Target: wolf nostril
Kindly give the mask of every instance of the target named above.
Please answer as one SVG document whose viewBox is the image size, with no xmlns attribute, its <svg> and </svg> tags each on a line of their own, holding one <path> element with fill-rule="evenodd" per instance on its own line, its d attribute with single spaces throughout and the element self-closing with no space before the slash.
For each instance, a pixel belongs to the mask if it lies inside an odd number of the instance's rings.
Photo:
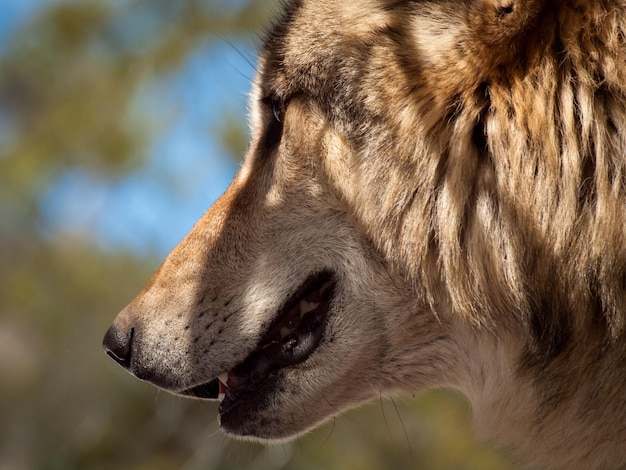
<svg viewBox="0 0 626 470">
<path fill-rule="evenodd" d="M 128 331 L 121 331 L 116 325 L 112 325 L 107 331 L 103 340 L 103 347 L 106 353 L 114 360 L 124 368 L 129 369 L 131 360 L 131 349 L 134 331 L 133 327 Z"/>
</svg>

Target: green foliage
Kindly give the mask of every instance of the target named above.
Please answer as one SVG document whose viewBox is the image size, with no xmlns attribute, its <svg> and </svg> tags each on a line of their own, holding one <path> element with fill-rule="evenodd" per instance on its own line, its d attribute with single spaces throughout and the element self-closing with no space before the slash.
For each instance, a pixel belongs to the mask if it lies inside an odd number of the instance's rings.
<svg viewBox="0 0 626 470">
<path fill-rule="evenodd" d="M 432 393 L 421 399 L 397 404 L 385 400 L 339 418 L 295 443 L 267 447 L 231 441 L 217 430 L 215 405 L 181 399 L 159 392 L 126 374 L 104 355 L 99 344 L 113 316 L 141 289 L 158 261 L 123 252 L 102 251 L 90 238 L 50 233 L 42 221 L 41 197 L 61 173 L 78 168 L 99 180 L 112 181 L 143 167 L 148 149 L 163 122 L 135 106 L 138 94 L 147 84 L 176 72 L 199 44 L 207 42 L 249 40 L 267 20 L 271 2 L 252 0 L 231 5 L 227 1 L 120 1 L 90 1 L 55 3 L 41 10 L 0 54 L 0 397 L 0 467 L 15 469 L 196 469 L 291 468 L 295 469 L 440 468 L 507 468 L 505 457 L 475 443 L 468 428 L 468 410 L 463 398 L 448 392 Z M 246 147 L 243 119 L 221 110 L 227 118 L 215 132 L 233 155 L 240 155 Z"/>
</svg>

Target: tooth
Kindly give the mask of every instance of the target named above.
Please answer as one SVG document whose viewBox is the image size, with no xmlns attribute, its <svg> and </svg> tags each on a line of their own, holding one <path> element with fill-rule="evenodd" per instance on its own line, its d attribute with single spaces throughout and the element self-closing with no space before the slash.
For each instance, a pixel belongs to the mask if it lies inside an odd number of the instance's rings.
<svg viewBox="0 0 626 470">
<path fill-rule="evenodd" d="M 281 340 L 285 338 L 287 336 L 292 333 L 292 330 L 286 327 L 282 327 L 280 331 Z"/>
<path fill-rule="evenodd" d="M 218 376 L 219 386 L 218 399 L 220 402 L 223 401 L 226 395 L 227 388 L 228 374 L 229 373 L 223 373 Z"/>
<path fill-rule="evenodd" d="M 300 315 L 301 317 L 305 315 L 305 314 L 314 310 L 319 306 L 319 302 L 308 302 L 304 299 L 300 301 Z"/>
<path fill-rule="evenodd" d="M 320 289 L 320 293 L 322 294 L 331 287 L 331 283 L 329 280 L 322 285 Z"/>
</svg>

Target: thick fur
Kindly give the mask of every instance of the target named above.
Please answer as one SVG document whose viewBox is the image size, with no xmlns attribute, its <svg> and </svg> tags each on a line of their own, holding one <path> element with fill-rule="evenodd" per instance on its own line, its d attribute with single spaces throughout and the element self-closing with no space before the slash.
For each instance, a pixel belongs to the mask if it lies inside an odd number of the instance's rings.
<svg viewBox="0 0 626 470">
<path fill-rule="evenodd" d="M 324 269 L 337 273 L 337 291 L 320 345 L 304 363 L 280 370 L 279 386 L 258 392 L 264 397 L 247 410 L 247 419 L 224 426 L 229 433 L 265 439 L 281 439 L 297 435 L 344 409 L 383 394 L 446 386 L 461 389 L 471 401 L 479 435 L 516 447 L 522 456 L 537 465 L 558 468 L 616 468 L 626 465 L 626 236 L 626 3 L 618 0 L 364 0 L 360 2 L 305 0 L 291 2 L 265 42 L 251 99 L 253 137 L 244 164 L 229 189 L 171 254 L 141 294 L 116 319 L 117 329 L 133 331 L 131 371 L 173 393 L 203 383 L 236 366 L 253 350 L 286 298 L 312 273 Z M 277 125 L 270 102 L 280 102 L 285 114 Z"/>
</svg>

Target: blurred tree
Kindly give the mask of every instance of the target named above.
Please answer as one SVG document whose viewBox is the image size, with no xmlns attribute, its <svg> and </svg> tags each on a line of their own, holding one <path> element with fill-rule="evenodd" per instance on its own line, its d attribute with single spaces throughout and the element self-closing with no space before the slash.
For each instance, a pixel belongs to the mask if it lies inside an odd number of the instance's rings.
<svg viewBox="0 0 626 470">
<path fill-rule="evenodd" d="M 137 96 L 149 83 L 176 72 L 202 43 L 246 40 L 268 17 L 268 2 L 206 2 L 190 1 L 126 1 L 52 2 L 40 7 L 0 51 L 0 395 L 0 414 L 5 425 L 0 429 L 0 468 L 79 468 L 141 466 L 145 458 L 173 462 L 188 461 L 207 423 L 215 427 L 214 410 L 209 405 L 206 421 L 198 420 L 195 405 L 163 396 L 166 412 L 155 411 L 150 393 L 109 366 L 100 346 L 101 336 L 116 312 L 140 289 L 155 265 L 156 259 L 141 259 L 130 253 L 102 252 L 90 238 L 58 237 L 47 228 L 42 206 L 47 190 L 66 172 L 79 171 L 104 184 L 142 167 L 160 121 L 133 106 Z M 174 430 L 185 415 L 191 422 L 177 438 Z"/>
<path fill-rule="evenodd" d="M 0 468 L 14 469 L 131 468 L 139 469 L 274 468 L 320 469 L 325 468 L 506 468 L 506 458 L 474 443 L 467 426 L 468 410 L 464 400 L 454 393 L 431 393 L 419 401 L 398 404 L 385 401 L 340 418 L 296 443 L 265 447 L 234 442 L 218 434 L 214 405 L 188 401 L 162 394 L 122 373 L 101 351 L 100 340 L 114 314 L 141 289 L 158 260 L 121 251 L 102 250 L 88 234 L 71 236 L 50 231 L 41 205 L 50 187 L 65 173 L 80 170 L 104 185 L 142 167 L 161 124 L 158 117 L 135 106 L 138 94 L 151 82 L 176 73 L 199 45 L 227 40 L 236 44 L 250 39 L 268 19 L 273 2 L 258 0 L 239 1 L 161 0 L 45 2 L 0 52 L 0 397 Z M 226 119 L 213 131 L 234 155 L 240 155 L 247 144 L 240 117 L 225 112 Z"/>
<path fill-rule="evenodd" d="M 76 166 L 101 178 L 115 177 L 139 165 L 145 155 L 145 147 L 157 123 L 153 116 L 134 113 L 133 101 L 141 87 L 150 81 L 175 72 L 200 42 L 221 40 L 225 37 L 249 36 L 267 21 L 269 2 L 255 1 L 243 2 L 236 8 L 225 2 L 206 2 L 191 0 L 173 2 L 136 0 L 120 2 L 91 1 L 54 4 L 39 12 L 38 16 L 21 30 L 0 59 L 0 179 L 0 212 L 0 234 L 7 235 L 12 230 L 21 231 L 37 221 L 37 202 L 43 189 L 69 166 Z"/>
</svg>

